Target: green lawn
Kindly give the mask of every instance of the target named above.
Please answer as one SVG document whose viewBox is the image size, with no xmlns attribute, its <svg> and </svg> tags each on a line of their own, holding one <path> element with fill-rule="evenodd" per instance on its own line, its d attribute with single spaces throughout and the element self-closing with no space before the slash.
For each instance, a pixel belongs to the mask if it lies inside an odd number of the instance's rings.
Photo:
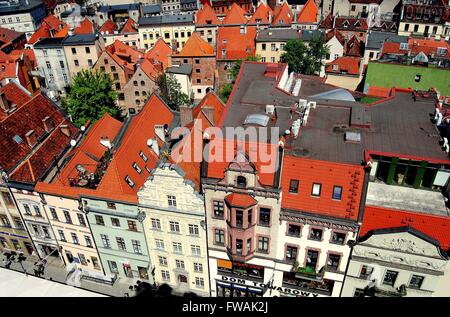
<svg viewBox="0 0 450 317">
<path fill-rule="evenodd" d="M 372 103 L 376 101 L 380 100 L 380 98 L 365 96 L 360 99 L 356 101 L 359 101 L 361 103 L 368 104 Z"/>
<path fill-rule="evenodd" d="M 369 63 L 366 75 L 365 84 L 369 86 L 377 86 L 390 88 L 394 86 L 400 88 L 410 88 L 423 90 L 427 90 L 432 87 L 436 88 L 442 94 L 440 95 L 450 96 L 450 71 L 441 69 L 412 66 L 407 66 L 391 64 L 375 63 Z M 421 77 L 420 83 L 415 82 L 415 75 L 420 73 Z"/>
</svg>

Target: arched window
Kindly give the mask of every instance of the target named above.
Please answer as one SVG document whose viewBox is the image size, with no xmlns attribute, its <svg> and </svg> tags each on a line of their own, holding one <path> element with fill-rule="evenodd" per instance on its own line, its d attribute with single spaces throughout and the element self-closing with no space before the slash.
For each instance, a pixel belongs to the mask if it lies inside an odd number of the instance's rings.
<svg viewBox="0 0 450 317">
<path fill-rule="evenodd" d="M 237 181 L 237 186 L 240 187 L 245 188 L 247 183 L 247 181 L 245 177 L 243 176 L 237 176 L 236 183 Z"/>
</svg>

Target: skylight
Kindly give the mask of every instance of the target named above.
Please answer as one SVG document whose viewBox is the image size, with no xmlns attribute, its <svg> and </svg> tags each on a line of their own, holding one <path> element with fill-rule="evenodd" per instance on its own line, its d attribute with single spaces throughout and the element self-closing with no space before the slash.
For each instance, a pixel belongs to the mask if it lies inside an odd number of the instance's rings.
<svg viewBox="0 0 450 317">
<path fill-rule="evenodd" d="M 244 122 L 244 124 L 253 124 L 261 126 L 267 126 L 269 120 L 269 116 L 261 114 L 249 114 L 246 118 Z"/>
</svg>

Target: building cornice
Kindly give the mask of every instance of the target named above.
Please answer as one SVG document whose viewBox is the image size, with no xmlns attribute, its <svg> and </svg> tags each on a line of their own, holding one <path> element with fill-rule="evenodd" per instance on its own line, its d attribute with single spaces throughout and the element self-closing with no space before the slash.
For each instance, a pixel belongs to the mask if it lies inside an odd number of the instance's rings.
<svg viewBox="0 0 450 317">
<path fill-rule="evenodd" d="M 290 222 L 294 222 L 311 225 L 316 225 L 326 227 L 333 229 L 350 231 L 355 232 L 358 230 L 359 226 L 357 222 L 349 220 L 341 219 L 318 215 L 314 215 L 301 211 L 297 211 L 285 209 L 281 209 L 280 216 L 280 220 L 284 220 Z"/>
</svg>

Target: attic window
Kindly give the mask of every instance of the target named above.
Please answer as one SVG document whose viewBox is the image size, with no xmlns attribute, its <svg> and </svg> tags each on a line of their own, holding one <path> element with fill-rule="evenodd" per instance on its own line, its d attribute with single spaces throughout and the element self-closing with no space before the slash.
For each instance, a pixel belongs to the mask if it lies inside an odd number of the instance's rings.
<svg viewBox="0 0 450 317">
<path fill-rule="evenodd" d="M 138 166 L 136 162 L 135 161 L 132 165 L 133 168 L 140 174 L 142 173 L 142 169 Z"/>
<path fill-rule="evenodd" d="M 408 50 L 408 43 L 400 43 L 400 49 L 403 50 Z"/>
<path fill-rule="evenodd" d="M 241 188 L 245 188 L 247 183 L 247 181 L 245 177 L 243 176 L 237 176 L 236 180 L 237 186 Z"/>
<path fill-rule="evenodd" d="M 359 21 L 356 21 L 354 25 L 355 27 L 359 27 L 361 25 Z"/>
<path fill-rule="evenodd" d="M 149 161 L 148 160 L 147 156 L 145 156 L 145 154 L 141 151 L 140 150 L 139 155 L 143 160 L 145 162 Z"/>
<path fill-rule="evenodd" d="M 125 180 L 132 189 L 135 185 L 135 184 L 129 176 L 127 175 L 125 178 Z"/>
<path fill-rule="evenodd" d="M 334 64 L 333 66 L 333 70 L 338 71 L 339 67 L 338 68 L 338 64 Z"/>
<path fill-rule="evenodd" d="M 19 135 L 15 135 L 13 138 L 13 139 L 17 144 L 21 144 L 23 141 L 23 140 Z"/>
</svg>

